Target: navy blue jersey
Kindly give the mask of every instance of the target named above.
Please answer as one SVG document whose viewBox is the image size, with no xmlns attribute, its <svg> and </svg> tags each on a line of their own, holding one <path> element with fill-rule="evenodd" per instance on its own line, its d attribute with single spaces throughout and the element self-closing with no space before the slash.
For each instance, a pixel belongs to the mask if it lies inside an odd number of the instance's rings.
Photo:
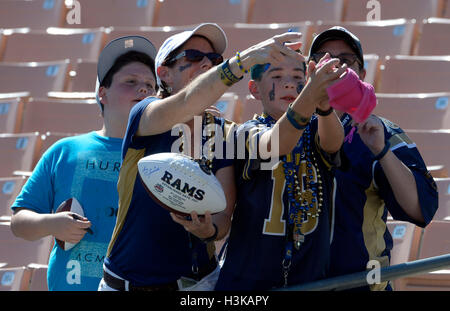
<svg viewBox="0 0 450 311">
<path fill-rule="evenodd" d="M 181 225 L 173 221 L 168 211 L 151 199 L 138 176 L 137 163 L 141 158 L 152 154 L 164 152 L 171 152 L 172 144 L 179 139 L 178 135 L 172 136 L 171 131 L 156 135 L 140 137 L 135 135 L 142 115 L 147 105 L 158 99 L 154 98 L 148 98 L 135 105 L 131 110 L 127 129 L 122 148 L 122 166 L 120 171 L 118 184 L 119 200 L 119 208 L 116 224 L 105 261 L 105 265 L 108 269 L 137 286 L 144 286 L 156 284 L 162 284 L 175 281 L 184 275 L 188 275 L 192 272 L 193 254 L 194 250 L 198 256 L 196 260 L 199 267 L 205 266 L 214 255 L 214 243 L 206 244 L 187 232 Z M 224 160 L 213 159 L 213 174 L 221 168 L 232 164 L 231 160 Z M 224 128 L 226 123 L 223 119 L 215 118 L 215 123 Z"/>
<path fill-rule="evenodd" d="M 438 206 L 438 195 L 436 186 L 416 146 L 400 127 L 388 120 L 381 118 L 384 128 L 385 140 L 390 142 L 390 149 L 412 172 L 416 181 L 420 205 L 425 222 L 421 223 L 413 220 L 405 213 L 396 200 L 388 181 L 379 162 L 374 160 L 374 156 L 355 131 L 351 140 L 343 143 L 342 151 L 346 154 L 341 158 L 348 158 L 349 164 L 346 170 L 336 170 L 336 179 L 337 185 L 335 203 L 335 217 L 331 248 L 331 277 L 356 272 L 365 271 L 368 260 L 378 260 L 383 267 L 389 265 L 390 251 L 393 246 L 393 241 L 386 224 L 388 212 L 397 220 L 407 221 L 423 227 L 431 221 Z M 342 117 L 342 122 L 347 136 L 352 129 L 350 116 L 346 114 Z M 383 283 L 377 286 L 372 286 L 372 289 L 384 289 L 388 283 Z"/>
<path fill-rule="evenodd" d="M 263 161 L 259 158 L 251 159 L 249 150 L 265 131 L 269 130 L 271 125 L 264 124 L 261 120 L 255 119 L 246 122 L 237 129 L 237 138 L 245 132 L 247 149 L 246 159 L 237 159 L 235 163 L 237 198 L 236 206 L 233 216 L 226 257 L 216 286 L 216 290 L 264 290 L 283 286 L 284 282 L 282 263 L 285 256 L 286 238 L 290 233 L 287 226 L 288 204 L 288 197 L 286 187 L 285 172 L 281 161 L 277 163 L 272 170 L 262 169 Z M 307 222 L 303 223 L 301 229 L 305 239 L 299 249 L 293 249 L 291 264 L 288 276 L 288 286 L 320 279 L 326 276 L 328 265 L 330 236 L 329 207 L 332 188 L 331 157 L 327 154 L 320 152 L 318 147 L 317 124 L 317 119 L 312 119 L 310 126 L 310 138 L 302 136 L 304 147 L 307 143 L 314 151 L 317 166 L 308 167 L 309 160 L 302 157 L 294 159 L 296 165 L 299 169 L 298 175 L 303 194 L 307 193 L 303 189 L 305 180 L 310 176 L 317 181 L 321 179 L 323 183 L 323 207 L 318 217 L 309 217 Z M 310 197 L 309 202 L 313 205 L 309 211 L 313 214 L 318 211 L 317 201 Z"/>
</svg>

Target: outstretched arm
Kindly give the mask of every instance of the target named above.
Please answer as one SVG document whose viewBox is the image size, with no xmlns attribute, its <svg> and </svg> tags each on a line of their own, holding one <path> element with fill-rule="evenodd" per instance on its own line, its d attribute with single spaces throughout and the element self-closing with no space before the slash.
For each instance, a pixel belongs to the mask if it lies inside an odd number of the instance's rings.
<svg viewBox="0 0 450 311">
<path fill-rule="evenodd" d="M 196 115 L 200 115 L 208 107 L 214 104 L 228 88 L 221 79 L 220 72 L 216 69 L 223 65 L 218 65 L 197 77 L 183 89 L 178 93 L 151 104 L 146 108 L 140 121 L 139 127 L 137 135 L 141 136 L 154 135 L 168 131 L 177 123 L 185 123 L 190 120 Z M 275 36 L 265 41 L 255 45 L 241 52 L 240 54 L 242 65 L 246 68 L 251 68 L 254 64 L 275 63 L 285 57 L 282 55 L 289 55 L 296 58 L 300 61 L 304 60 L 303 56 L 293 51 L 300 46 L 302 42 L 283 44 L 284 42 L 297 40 L 301 37 L 300 33 L 291 32 Z M 237 63 L 236 57 L 232 57 L 229 61 L 229 67 L 232 73 L 238 78 L 242 77 L 242 73 Z"/>
</svg>

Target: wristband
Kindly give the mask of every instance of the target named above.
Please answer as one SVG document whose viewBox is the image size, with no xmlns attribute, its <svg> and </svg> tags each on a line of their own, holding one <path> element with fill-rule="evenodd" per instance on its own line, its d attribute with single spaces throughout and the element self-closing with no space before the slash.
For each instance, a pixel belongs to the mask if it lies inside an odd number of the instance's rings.
<svg viewBox="0 0 450 311">
<path fill-rule="evenodd" d="M 217 69 L 219 73 L 221 79 L 223 83 L 227 86 L 231 86 L 242 79 L 244 77 L 239 78 L 234 75 L 231 70 L 229 64 L 229 60 L 227 60 L 221 65 L 217 66 Z"/>
<path fill-rule="evenodd" d="M 207 243 L 215 241 L 216 237 L 217 239 L 218 232 L 218 228 L 216 224 L 214 223 L 213 222 L 214 229 L 215 227 L 215 231 L 214 233 L 211 237 L 205 238 L 200 238 L 200 239 L 203 243 Z"/>
<path fill-rule="evenodd" d="M 305 129 L 308 124 L 310 120 L 310 118 L 303 117 L 303 116 L 296 112 L 292 109 L 292 103 L 291 103 L 288 108 L 286 114 L 287 117 L 290 122 L 296 129 L 301 130 Z"/>
<path fill-rule="evenodd" d="M 239 51 L 236 53 L 236 57 L 237 63 L 240 69 L 244 74 L 248 73 L 248 70 L 245 69 L 242 64 L 240 56 L 240 52 Z"/>
<path fill-rule="evenodd" d="M 374 157 L 374 159 L 375 161 L 380 160 L 384 157 L 389 150 L 390 146 L 390 142 L 388 140 L 385 144 L 384 148 L 383 149 L 379 154 Z"/>
<path fill-rule="evenodd" d="M 333 106 L 332 108 L 331 106 L 329 109 L 325 111 L 318 108 L 316 108 L 316 113 L 320 116 L 327 116 L 331 114 L 334 110 Z"/>
</svg>

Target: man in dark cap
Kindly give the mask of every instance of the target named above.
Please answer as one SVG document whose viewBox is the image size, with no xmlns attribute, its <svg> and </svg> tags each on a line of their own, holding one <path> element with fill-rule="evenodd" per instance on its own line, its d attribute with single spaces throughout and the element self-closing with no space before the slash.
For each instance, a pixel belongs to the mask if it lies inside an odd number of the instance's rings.
<svg viewBox="0 0 450 311">
<path fill-rule="evenodd" d="M 388 266 L 393 242 L 392 237 L 386 225 L 388 211 L 395 220 L 409 221 L 423 228 L 431 221 L 438 206 L 438 195 L 436 185 L 423 160 L 416 146 L 399 126 L 381 117 L 373 115 L 360 124 L 355 123 L 350 115 L 342 111 L 336 111 L 341 120 L 346 136 L 341 151 L 349 162 L 346 170 L 336 170 L 336 184 L 334 228 L 331 240 L 331 276 L 337 276 L 366 270 L 368 262 L 372 260 L 378 261 L 381 267 Z M 345 28 L 336 26 L 321 33 L 315 37 L 310 48 L 309 59 L 317 62 L 326 53 L 346 64 L 364 81 L 365 74 L 363 50 L 359 39 Z M 359 288 L 357 290 L 392 290 L 391 284 L 385 282 Z"/>
</svg>

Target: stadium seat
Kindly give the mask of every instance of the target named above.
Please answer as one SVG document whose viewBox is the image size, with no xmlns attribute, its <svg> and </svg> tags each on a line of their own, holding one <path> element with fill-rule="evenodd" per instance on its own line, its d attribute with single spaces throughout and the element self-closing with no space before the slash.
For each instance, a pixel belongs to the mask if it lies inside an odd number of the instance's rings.
<svg viewBox="0 0 450 311">
<path fill-rule="evenodd" d="M 320 33 L 327 29 L 337 25 L 344 27 L 356 35 L 360 40 L 363 48 L 364 54 L 376 54 L 382 58 L 383 58 L 387 55 L 410 55 L 412 51 L 413 40 L 417 30 L 416 27 L 416 20 L 398 19 L 374 21 L 346 22 L 337 23 L 318 23 L 315 32 Z"/>
<path fill-rule="evenodd" d="M 96 83 L 97 71 L 97 61 L 79 59 L 75 62 L 72 62 L 72 67 L 69 73 L 67 88 L 67 92 L 94 92 Z"/>
<path fill-rule="evenodd" d="M 439 193 L 439 206 L 433 218 L 433 220 L 445 220 L 449 221 L 450 219 L 450 194 L 447 193 L 443 194 Z"/>
<path fill-rule="evenodd" d="M 387 56 L 380 68 L 379 82 L 376 91 L 379 93 L 416 93 L 439 92 L 450 92 L 450 86 L 449 82 L 450 80 L 450 56 L 413 56 L 397 55 L 391 57 Z"/>
<path fill-rule="evenodd" d="M 237 94 L 230 92 L 225 92 L 221 97 L 215 104 L 216 107 L 220 110 L 221 114 L 221 116 L 228 120 L 235 121 L 236 123 L 236 112 L 237 114 L 236 108 L 238 105 L 239 98 Z"/>
<path fill-rule="evenodd" d="M 8 134 L 0 134 L 0 176 L 5 177 L 13 176 L 13 172 L 17 170 L 24 171 L 32 171 L 35 162 L 35 158 L 41 144 L 40 135 L 36 132 L 34 133 Z"/>
<path fill-rule="evenodd" d="M 375 54 L 365 54 L 364 57 L 364 67 L 366 71 L 366 75 L 364 81 L 371 84 L 375 87 L 377 83 L 377 79 L 379 74 L 379 56 Z"/>
<path fill-rule="evenodd" d="M 33 29 L 45 29 L 48 27 L 57 27 L 61 26 L 61 21 L 64 17 L 64 0 L 35 0 L 31 1 L 21 0 L 2 0 L 0 3 L 0 28 L 16 28 L 29 27 Z"/>
<path fill-rule="evenodd" d="M 238 119 L 238 123 L 243 123 L 249 120 L 253 119 L 254 115 L 257 114 L 261 114 L 263 110 L 262 105 L 260 101 L 255 99 L 253 96 L 249 95 L 243 101 L 240 118 Z"/>
<path fill-rule="evenodd" d="M 435 178 L 445 178 L 449 177 L 448 171 L 444 165 L 429 165 L 431 166 L 427 166 L 428 171 L 430 172 L 434 179 Z"/>
<path fill-rule="evenodd" d="M 250 8 L 248 23 L 285 23 L 311 21 L 341 21 L 342 19 L 344 0 L 319 0 L 315 1 L 305 0 L 283 0 L 282 2 L 270 0 L 252 0 L 252 4 Z"/>
<path fill-rule="evenodd" d="M 450 97 L 450 92 L 448 93 L 432 93 L 410 94 L 395 94 L 377 93 L 377 104 L 373 113 L 386 118 L 395 123 L 404 129 L 424 129 L 428 130 L 435 129 L 450 129 L 450 108 L 448 104 Z"/>
<path fill-rule="evenodd" d="M 253 0 L 197 0 L 193 1 L 179 0 L 165 0 L 156 2 L 155 12 L 153 26 L 169 26 L 192 25 L 204 22 L 214 22 L 220 24 L 243 23 L 247 22 L 248 3 Z"/>
<path fill-rule="evenodd" d="M 133 35 L 139 35 L 144 37 L 151 41 L 157 50 L 168 37 L 189 28 L 190 29 L 193 27 L 168 27 L 147 27 L 143 26 L 141 27 L 112 27 L 106 31 L 106 35 L 105 44 L 116 38 L 124 36 Z"/>
<path fill-rule="evenodd" d="M 94 99 L 81 99 L 32 98 L 24 104 L 23 116 L 21 121 L 20 132 L 24 133 L 37 131 L 43 133 L 49 131 L 67 133 L 84 133 L 101 129 L 103 120 L 101 116 L 99 107 Z"/>
<path fill-rule="evenodd" d="M 229 58 L 235 55 L 237 51 L 241 51 L 253 45 L 268 39 L 273 36 L 286 32 L 290 30 L 302 33 L 301 41 L 303 44 L 301 48 L 303 54 L 307 54 L 308 49 L 311 39 L 312 31 L 311 22 L 303 22 L 301 23 L 273 24 L 242 24 L 242 23 L 231 25 L 224 25 L 223 28 L 227 36 L 228 42 L 228 46 L 224 54 L 224 58 Z"/>
<path fill-rule="evenodd" d="M 103 31 L 101 28 L 91 29 L 70 29 L 54 28 L 46 31 L 31 31 L 27 33 L 15 32 L 5 37 L 6 43 L 2 59 L 3 62 L 37 62 L 52 61 L 64 59 L 69 59 L 73 61 L 79 58 L 89 60 L 97 61 L 103 41 Z"/>
<path fill-rule="evenodd" d="M 31 263 L 26 267 L 31 270 L 31 276 L 28 290 L 31 291 L 48 291 L 47 279 L 47 275 L 48 265 L 38 264 Z"/>
<path fill-rule="evenodd" d="M 24 266 L 16 267 L 0 268 L 0 291 L 25 291 L 29 290 L 30 283 L 32 274 L 32 270 Z"/>
<path fill-rule="evenodd" d="M 421 28 L 420 35 L 415 47 L 414 55 L 448 55 L 450 52 L 450 44 L 448 38 L 448 34 L 450 31 L 450 19 L 436 18 L 428 18 L 423 21 Z"/>
<path fill-rule="evenodd" d="M 0 262 L 3 262 L 7 263 L 7 267 L 12 267 L 25 266 L 31 263 L 44 264 L 48 264 L 49 255 L 53 241 L 53 236 L 48 236 L 35 241 L 28 241 L 14 236 L 11 230 L 9 222 L 0 222 Z"/>
<path fill-rule="evenodd" d="M 378 19 L 388 19 L 403 18 L 421 20 L 430 17 L 441 17 L 443 10 L 443 0 L 375 0 L 377 1 L 346 0 L 346 2 L 343 21 L 362 21 Z M 378 8 L 379 8 L 380 15 L 375 17 L 374 12 Z M 377 7 L 376 3 L 380 4 Z"/>
<path fill-rule="evenodd" d="M 0 92 L 20 92 L 29 91 L 31 96 L 46 97 L 48 91 L 64 91 L 69 60 L 62 60 L 64 61 L 40 62 L 16 63 L 0 63 L 0 72 L 2 73 L 0 76 Z"/>
<path fill-rule="evenodd" d="M 23 103 L 30 94 L 26 92 L 21 93 L 0 93 L 0 133 L 15 133 L 19 131 L 19 126 L 23 108 Z"/>
<path fill-rule="evenodd" d="M 21 190 L 26 180 L 26 177 L 23 176 L 19 177 L 0 177 L 0 216 L 12 216 L 12 211 L 10 208 L 15 199 Z"/>
<path fill-rule="evenodd" d="M 156 0 L 140 0 L 128 1 L 106 0 L 78 0 L 79 4 L 79 9 L 73 5 L 68 6 L 66 17 L 63 22 L 63 27 L 90 28 L 116 26 L 128 26 L 132 27 L 143 26 L 151 26 L 153 20 L 154 8 Z M 78 12 L 79 14 L 79 20 L 76 19 Z M 70 5 L 70 0 L 66 0 Z"/>
<path fill-rule="evenodd" d="M 438 187 L 439 194 L 442 195 L 450 195 L 450 178 L 434 178 L 435 181 Z"/>
<path fill-rule="evenodd" d="M 427 165 L 443 165 L 446 167 L 450 167 L 450 130 L 427 130 L 405 129 L 407 134 L 417 146 L 424 160 Z"/>
<path fill-rule="evenodd" d="M 450 253 L 450 221 L 440 220 L 433 220 L 424 230 L 423 236 L 419 253 L 418 259 L 424 259 Z M 439 270 L 423 274 L 410 276 L 403 279 L 405 283 L 400 290 L 417 291 L 450 291 L 450 269 L 446 267 Z"/>
<path fill-rule="evenodd" d="M 415 260 L 417 259 L 418 252 L 420 244 L 420 240 L 423 228 L 418 227 L 411 223 L 402 221 L 387 220 L 387 227 L 393 239 L 393 246 L 391 253 L 390 266 L 395 265 Z M 398 279 L 393 281 L 393 286 L 395 290 L 403 285 L 403 279 Z"/>
</svg>

